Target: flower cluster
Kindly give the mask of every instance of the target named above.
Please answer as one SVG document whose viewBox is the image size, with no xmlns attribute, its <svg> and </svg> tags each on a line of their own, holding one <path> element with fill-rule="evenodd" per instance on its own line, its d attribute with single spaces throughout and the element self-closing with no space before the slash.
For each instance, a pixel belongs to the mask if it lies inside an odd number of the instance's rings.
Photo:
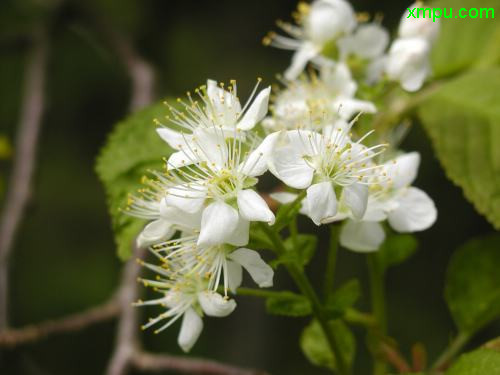
<svg viewBox="0 0 500 375">
<path fill-rule="evenodd" d="M 171 113 L 164 122 L 156 119 L 158 135 L 175 151 L 165 161 L 165 170 L 145 179 L 139 195 L 130 197 L 127 213 L 149 221 L 137 239 L 139 247 L 149 247 L 159 264 L 142 263 L 157 274 L 156 280 L 140 280 L 161 294 L 160 299 L 139 301 L 135 305 L 161 305 L 166 310 L 148 322 L 144 328 L 159 324 L 158 333 L 183 317 L 178 341 L 183 350 L 189 351 L 201 333 L 203 315 L 219 317 L 227 316 L 236 308 L 236 302 L 228 296 L 228 291 L 235 292 L 242 281 L 242 270 L 246 270 L 259 287 L 272 287 L 274 272 L 257 251 L 248 249 L 252 221 L 272 226 L 276 217 L 257 189 L 259 178 L 268 172 L 276 177 L 280 185 L 270 197 L 280 203 L 300 205 L 300 213 L 307 215 L 317 226 L 342 221 L 340 241 L 343 246 L 354 251 L 376 251 L 385 239 L 384 221 L 396 232 L 412 232 L 424 230 L 434 223 L 437 213 L 434 203 L 425 192 L 413 186 L 420 160 L 417 152 L 404 153 L 385 143 L 373 139 L 374 128 L 365 132 L 355 127 L 359 113 L 377 113 L 375 103 L 355 97 L 360 86 L 388 79 L 399 81 L 404 89 L 414 91 L 421 87 L 429 71 L 427 60 L 431 42 L 437 32 L 427 20 L 402 20 L 398 37 L 387 51 L 390 36 L 378 21 L 359 23 L 349 3 L 343 0 L 317 0 L 308 6 L 301 3 L 297 17 L 300 26 L 279 23 L 294 39 L 272 34 L 265 41 L 279 47 L 297 50 L 283 79 L 284 89 L 278 90 L 269 106 L 271 87 L 259 91 L 257 84 L 246 104 L 242 105 L 238 97 L 236 81 L 226 86 L 211 80 L 174 106 L 167 104 Z M 318 69 L 306 75 L 300 74 L 309 61 Z"/>
</svg>

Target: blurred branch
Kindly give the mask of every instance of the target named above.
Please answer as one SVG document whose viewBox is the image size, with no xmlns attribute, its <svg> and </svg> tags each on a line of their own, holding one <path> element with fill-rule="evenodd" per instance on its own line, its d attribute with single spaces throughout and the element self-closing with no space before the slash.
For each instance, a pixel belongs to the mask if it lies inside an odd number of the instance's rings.
<svg viewBox="0 0 500 375">
<path fill-rule="evenodd" d="M 23 216 L 30 194 L 30 189 L 35 162 L 35 158 L 41 123 L 45 103 L 44 96 L 46 68 L 48 56 L 48 41 L 44 30 L 42 29 L 36 32 L 28 59 L 23 92 L 23 100 L 21 106 L 21 114 L 15 147 L 15 152 L 12 171 L 10 177 L 5 203 L 0 222 L 0 331 L 4 330 L 8 325 L 8 261 L 13 245 L 16 233 Z"/>
<path fill-rule="evenodd" d="M 144 371 L 158 372 L 168 370 L 174 370 L 179 373 L 189 374 L 210 375 L 266 375 L 266 372 L 255 370 L 243 369 L 212 361 L 201 359 L 177 356 L 151 354 L 142 352 L 137 352 L 133 358 L 134 366 L 138 369 Z"/>
<path fill-rule="evenodd" d="M 119 318 L 116 342 L 114 352 L 109 362 L 106 375 L 122 375 L 127 373 L 132 363 L 132 359 L 135 353 L 139 350 L 138 333 L 139 326 L 137 321 L 138 317 L 137 308 L 132 307 L 132 302 L 138 299 L 139 294 L 137 278 L 139 277 L 141 267 L 139 263 L 129 260 L 124 269 L 120 289 L 118 294 L 120 309 L 121 312 Z M 134 255 L 139 258 L 143 258 L 145 254 L 145 250 L 135 248 Z"/>
<path fill-rule="evenodd" d="M 118 315 L 120 310 L 117 302 L 117 298 L 111 298 L 108 302 L 85 311 L 67 316 L 59 319 L 46 321 L 35 325 L 31 325 L 18 329 L 10 329 L 0 333 L 0 346 L 5 346 L 12 347 L 40 340 L 54 334 L 78 331 L 83 329 L 91 325 L 110 319 Z"/>
</svg>

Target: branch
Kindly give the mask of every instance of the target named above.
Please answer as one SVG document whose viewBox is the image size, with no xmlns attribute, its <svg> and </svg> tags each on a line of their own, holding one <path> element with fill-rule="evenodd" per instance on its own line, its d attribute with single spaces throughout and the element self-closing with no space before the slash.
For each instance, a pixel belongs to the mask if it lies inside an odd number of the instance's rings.
<svg viewBox="0 0 500 375">
<path fill-rule="evenodd" d="M 119 305 L 116 298 L 112 298 L 108 302 L 85 311 L 54 320 L 51 320 L 34 325 L 29 325 L 19 329 L 11 329 L 0 333 L 0 346 L 14 347 L 19 345 L 37 341 L 54 334 L 79 331 L 89 326 L 115 317 L 119 312 Z"/>
<path fill-rule="evenodd" d="M 220 363 L 213 361 L 188 357 L 150 354 L 143 352 L 137 352 L 133 358 L 133 363 L 136 368 L 143 371 L 158 372 L 168 370 L 174 370 L 179 373 L 195 375 L 266 375 L 266 372 L 255 370 L 243 369 Z"/>
<path fill-rule="evenodd" d="M 139 277 L 141 267 L 139 263 L 129 260 L 124 269 L 119 292 L 119 303 L 121 312 L 118 323 L 116 342 L 114 352 L 109 362 L 106 375 L 123 375 L 127 373 L 132 364 L 132 359 L 135 353 L 139 350 L 138 333 L 138 315 L 137 308 L 132 306 L 132 302 L 138 299 L 139 295 L 137 278 Z M 145 257 L 145 249 L 138 249 L 134 247 L 134 255 L 139 258 Z"/>
<path fill-rule="evenodd" d="M 29 56 L 26 68 L 26 72 L 21 109 L 21 115 L 15 147 L 15 153 L 13 167 L 9 182 L 9 186 L 5 201 L 5 206 L 2 213 L 0 224 L 0 332 L 8 327 L 8 261 L 12 248 L 15 236 L 24 213 L 29 198 L 38 140 L 45 101 L 44 95 L 46 68 L 48 56 L 48 42 L 44 30 L 37 30 Z"/>
</svg>

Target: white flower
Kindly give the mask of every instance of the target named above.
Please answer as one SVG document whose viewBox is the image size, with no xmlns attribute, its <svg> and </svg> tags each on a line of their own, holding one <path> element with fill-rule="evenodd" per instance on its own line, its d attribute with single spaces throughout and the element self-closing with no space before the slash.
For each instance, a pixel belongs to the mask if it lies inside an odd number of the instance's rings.
<svg viewBox="0 0 500 375">
<path fill-rule="evenodd" d="M 147 324 L 143 325 L 141 329 L 146 329 L 161 322 L 166 321 L 163 325 L 156 329 L 154 333 L 158 333 L 169 327 L 182 317 L 182 323 L 178 338 L 178 345 L 186 352 L 190 351 L 200 335 L 203 328 L 202 314 L 215 317 L 224 317 L 230 314 L 236 307 L 236 302 L 213 291 L 206 290 L 206 283 L 197 275 L 185 275 L 180 273 L 166 264 L 161 267 L 143 263 L 147 267 L 153 270 L 159 274 L 156 280 L 141 279 L 145 286 L 153 287 L 158 292 L 162 294 L 161 298 L 145 301 L 140 300 L 134 304 L 135 306 L 156 305 L 163 306 L 167 310 L 154 318 L 151 318 Z"/>
<path fill-rule="evenodd" d="M 197 274 L 205 278 L 207 290 L 216 291 L 222 282 L 225 295 L 228 289 L 234 292 L 241 285 L 242 277 L 242 268 L 246 269 L 254 281 L 261 287 L 269 287 L 273 285 L 274 270 L 264 262 L 258 252 L 245 248 L 239 248 L 227 244 L 207 245 L 198 245 L 196 230 L 192 229 L 192 235 L 187 234 L 183 237 L 158 244 L 151 249 L 157 257 L 165 264 L 182 264 L 178 271 L 186 275 Z"/>
<path fill-rule="evenodd" d="M 143 229 L 137 237 L 137 246 L 143 248 L 169 239 L 178 231 L 189 230 L 200 227 L 201 215 L 199 212 L 189 213 L 174 207 L 167 206 L 165 196 L 165 192 L 155 180 L 143 177 L 142 183 L 147 186 L 139 190 L 140 196 L 129 195 L 128 202 L 125 212 L 130 215 L 142 219 L 151 220 Z"/>
<path fill-rule="evenodd" d="M 378 23 L 374 22 L 373 23 L 363 24 L 356 29 L 354 33 L 346 36 L 339 40 L 339 46 L 341 57 L 344 59 L 351 55 L 357 56 L 363 59 L 372 60 L 381 57 L 388 46 L 390 37 L 388 31 Z"/>
<path fill-rule="evenodd" d="M 234 80 L 226 91 L 222 86 L 218 86 L 216 81 L 208 80 L 207 85 L 195 90 L 200 99 L 193 99 L 189 92 L 187 104 L 178 98 L 184 108 L 183 112 L 171 106 L 166 102 L 172 113 L 172 117 L 166 117 L 169 121 L 180 127 L 181 131 L 177 131 L 163 125 L 158 119 L 154 120 L 158 125 L 162 125 L 157 131 L 161 138 L 165 141 L 174 149 L 179 151 L 171 156 L 170 161 L 171 165 L 177 165 L 182 159 L 186 162 L 192 158 L 192 150 L 196 148 L 196 144 L 203 141 L 201 134 L 205 132 L 220 132 L 227 138 L 239 136 L 243 137 L 246 135 L 242 131 L 250 130 L 263 119 L 267 112 L 268 103 L 270 92 L 270 87 L 263 89 L 254 99 L 260 80 L 259 80 L 246 104 L 242 108 L 237 93 L 237 86 Z"/>
<path fill-rule="evenodd" d="M 309 6 L 303 4 L 299 5 L 299 11 L 302 28 L 285 23 L 278 24 L 294 38 L 285 37 L 273 34 L 264 40 L 265 44 L 270 44 L 278 48 L 296 50 L 292 60 L 291 66 L 285 71 L 285 78 L 291 80 L 295 79 L 303 70 L 308 62 L 319 56 L 326 45 L 334 41 L 347 33 L 350 33 L 356 27 L 356 19 L 355 14 L 349 2 L 342 0 L 316 0 Z"/>
<path fill-rule="evenodd" d="M 425 39 L 430 42 L 434 42 L 439 32 L 440 26 L 440 21 L 433 19 L 429 12 L 425 12 L 425 19 L 420 12 L 419 18 L 415 13 L 415 17 L 411 16 L 409 11 L 407 9 L 403 14 L 400 23 L 398 33 L 401 38 L 408 38 L 419 37 Z M 422 8 L 422 4 L 415 3 L 407 8 L 412 9 L 416 8 Z"/>
<path fill-rule="evenodd" d="M 355 251 L 373 251 L 377 250 L 385 238 L 385 234 L 380 222 L 387 219 L 389 224 L 395 231 L 403 233 L 420 231 L 430 228 L 437 218 L 437 211 L 433 201 L 426 193 L 419 189 L 411 186 L 417 175 L 420 157 L 416 151 L 399 156 L 395 159 L 384 164 L 383 169 L 388 178 L 370 186 L 370 194 L 366 211 L 362 219 L 355 221 L 351 219 L 347 221 L 341 232 L 340 241 L 343 246 Z"/>
<path fill-rule="evenodd" d="M 394 41 L 389 51 L 386 69 L 388 77 L 393 80 L 399 81 L 404 89 L 411 92 L 419 90 L 422 86 L 426 78 L 430 72 L 430 64 L 429 60 L 430 48 L 429 42 L 421 38 L 402 38 Z"/>
<path fill-rule="evenodd" d="M 357 89 L 357 84 L 352 78 L 348 67 L 344 63 L 339 63 L 334 66 L 325 66 L 321 68 L 319 77 L 313 74 L 309 77 L 302 76 L 295 81 L 288 83 L 286 89 L 278 93 L 272 107 L 273 111 L 273 117 L 264 119 L 263 126 L 270 130 L 287 129 L 295 129 L 300 126 L 309 125 L 318 129 L 339 119 L 349 120 L 354 115 L 361 112 L 374 113 L 376 109 L 373 103 L 353 98 Z"/>
<path fill-rule="evenodd" d="M 170 169 L 162 176 L 158 176 L 166 197 L 166 204 L 190 213 L 195 213 L 201 210 L 201 227 L 198 245 L 210 245 L 228 243 L 238 246 L 246 245 L 248 239 L 249 221 L 260 221 L 273 224 L 275 219 L 274 215 L 260 195 L 251 188 L 258 181 L 256 177 L 262 175 L 268 168 L 267 161 L 279 134 L 270 134 L 257 146 L 243 144 L 240 136 L 226 140 L 222 132 L 215 130 L 199 134 L 199 138 L 193 139 L 193 147 L 190 151 L 191 155 L 185 155 L 186 159 L 179 162 L 186 167 L 177 169 Z"/>
<path fill-rule="evenodd" d="M 272 172 L 288 186 L 298 189 L 307 189 L 305 201 L 305 210 L 310 218 L 318 225 L 327 222 L 337 215 L 338 207 L 337 193 L 341 193 L 343 200 L 355 217 L 362 218 L 367 207 L 369 178 L 378 168 L 371 160 L 378 154 L 382 152 L 384 145 L 378 145 L 368 148 L 360 143 L 365 137 L 356 142 L 351 141 L 349 135 L 352 124 L 341 124 L 334 127 L 325 128 L 322 134 L 308 130 L 293 130 L 287 132 L 288 144 L 284 146 L 277 148 L 273 156 L 273 167 Z"/>
</svg>

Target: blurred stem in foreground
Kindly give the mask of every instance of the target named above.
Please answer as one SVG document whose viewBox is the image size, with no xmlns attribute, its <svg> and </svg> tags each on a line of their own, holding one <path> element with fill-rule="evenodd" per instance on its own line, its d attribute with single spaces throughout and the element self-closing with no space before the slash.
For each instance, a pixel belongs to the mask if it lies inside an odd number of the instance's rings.
<svg viewBox="0 0 500 375">
<path fill-rule="evenodd" d="M 367 254 L 367 261 L 369 276 L 371 296 L 372 310 L 378 325 L 379 332 L 382 336 L 386 336 L 387 332 L 385 297 L 384 283 L 385 279 L 383 270 L 381 269 L 378 261 L 377 260 L 376 254 Z M 373 355 L 374 359 L 374 375 L 382 375 L 386 374 L 387 367 L 385 361 L 382 360 L 376 351 Z"/>
<path fill-rule="evenodd" d="M 324 296 L 326 300 L 331 293 L 332 293 L 334 284 L 336 263 L 337 263 L 338 244 L 339 238 L 339 226 L 335 225 L 331 225 L 330 230 L 330 240 L 329 244 L 327 260 L 325 276 L 324 281 Z"/>
</svg>

